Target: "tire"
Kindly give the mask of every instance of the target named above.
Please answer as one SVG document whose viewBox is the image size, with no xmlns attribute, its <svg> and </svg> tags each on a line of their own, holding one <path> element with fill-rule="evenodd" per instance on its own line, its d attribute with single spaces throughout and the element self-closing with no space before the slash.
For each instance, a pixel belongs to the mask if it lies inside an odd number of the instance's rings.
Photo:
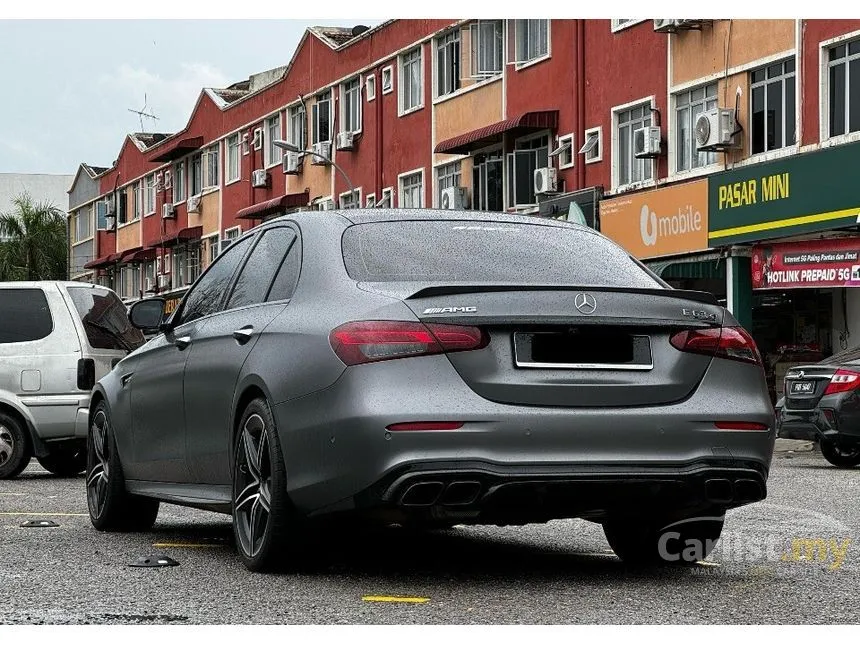
<svg viewBox="0 0 860 645">
<path fill-rule="evenodd" d="M 724 523 L 724 514 L 676 520 L 641 519 L 637 520 L 623 519 L 606 521 L 603 525 L 605 535 L 612 549 L 626 564 L 637 565 L 672 565 L 689 566 L 707 557 L 712 551 L 721 534 Z"/>
<path fill-rule="evenodd" d="M 131 495 L 127 492 L 108 410 L 105 402 L 101 402 L 95 409 L 91 418 L 87 441 L 86 487 L 87 503 L 91 521 L 94 527 L 101 531 L 145 531 L 151 529 L 157 517 L 160 501 Z"/>
<path fill-rule="evenodd" d="M 860 447 L 849 451 L 843 450 L 830 441 L 822 440 L 820 443 L 820 449 L 822 454 L 828 462 L 837 467 L 842 468 L 852 468 L 860 465 Z"/>
<path fill-rule="evenodd" d="M 53 474 L 62 477 L 73 477 L 85 471 L 87 466 L 87 448 L 86 443 L 82 442 L 70 446 L 54 450 L 44 457 L 37 457 L 37 461 L 44 469 Z"/>
<path fill-rule="evenodd" d="M 238 553 L 247 569 L 257 572 L 279 570 L 289 563 L 288 556 L 295 548 L 295 540 L 300 534 L 298 516 L 287 494 L 285 464 L 273 416 L 265 399 L 259 398 L 252 401 L 244 411 L 235 437 L 233 457 L 233 530 Z"/>
<path fill-rule="evenodd" d="M 20 421 L 6 413 L 0 412 L 0 480 L 16 478 L 27 466 L 31 457 L 31 451 L 26 429 Z"/>
</svg>

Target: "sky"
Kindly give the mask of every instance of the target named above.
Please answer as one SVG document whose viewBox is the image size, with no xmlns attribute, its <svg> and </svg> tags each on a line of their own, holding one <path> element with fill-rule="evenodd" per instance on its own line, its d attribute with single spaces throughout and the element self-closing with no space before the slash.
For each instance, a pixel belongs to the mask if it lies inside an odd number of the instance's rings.
<svg viewBox="0 0 860 645">
<path fill-rule="evenodd" d="M 0 20 L 0 169 L 0 173 L 74 174 L 80 162 L 109 167 L 118 155 L 125 133 L 142 130 L 139 116 L 128 111 L 143 109 L 159 117 L 159 121 L 144 120 L 144 131 L 174 132 L 185 126 L 202 87 L 223 87 L 256 73 L 289 63 L 306 27 L 315 25 L 376 26 L 381 20 L 356 19 L 284 20 Z"/>
</svg>

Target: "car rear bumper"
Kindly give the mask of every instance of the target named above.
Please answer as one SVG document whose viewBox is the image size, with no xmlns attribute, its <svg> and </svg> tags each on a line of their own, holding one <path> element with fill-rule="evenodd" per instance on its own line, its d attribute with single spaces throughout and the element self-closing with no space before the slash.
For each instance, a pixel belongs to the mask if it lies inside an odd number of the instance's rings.
<svg viewBox="0 0 860 645">
<path fill-rule="evenodd" d="M 704 504 L 709 499 L 703 491 L 707 479 L 727 479 L 731 485 L 711 485 L 734 491 L 735 481 L 750 479 L 761 487 L 761 496 L 745 492 L 751 485 L 741 483 L 742 495 L 722 495 L 724 507 L 762 498 L 775 440 L 774 412 L 762 377 L 760 389 L 736 387 L 736 368 L 756 369 L 746 365 L 714 360 L 692 397 L 674 404 L 648 407 L 576 408 L 511 405 L 486 400 L 467 387 L 444 355 L 349 368 L 330 388 L 273 407 L 286 464 L 288 488 L 293 503 L 306 515 L 365 509 L 377 504 L 384 508 L 403 507 L 403 497 L 412 485 L 434 480 L 441 463 L 442 487 L 433 484 L 441 499 L 475 490 L 479 500 L 503 499 L 517 490 L 551 488 L 556 496 L 573 484 L 580 491 L 566 496 L 572 502 L 562 516 L 579 516 L 582 496 L 590 493 L 590 476 L 600 479 L 599 506 L 605 506 L 626 482 L 639 491 L 656 491 L 654 499 L 670 503 L 681 481 L 684 494 Z M 389 424 L 416 421 L 462 421 L 461 429 L 434 431 L 388 431 Z M 765 424 L 767 431 L 730 431 L 716 429 L 714 420 L 741 420 Z M 450 483 L 479 482 L 480 488 L 471 483 L 449 492 Z M 722 471 L 741 468 L 737 476 Z"/>
<path fill-rule="evenodd" d="M 822 409 L 816 408 L 812 410 L 795 411 L 791 410 L 783 410 L 778 418 L 778 434 L 779 438 L 825 441 L 848 447 L 853 446 L 860 446 L 860 435 L 848 433 L 840 429 L 837 413 L 833 410 L 829 410 L 830 416 Z"/>
</svg>

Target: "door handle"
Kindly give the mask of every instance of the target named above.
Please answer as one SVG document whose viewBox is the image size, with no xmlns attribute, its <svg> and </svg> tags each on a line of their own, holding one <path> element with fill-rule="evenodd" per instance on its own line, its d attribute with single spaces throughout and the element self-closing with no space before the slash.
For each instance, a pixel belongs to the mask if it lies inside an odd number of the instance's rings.
<svg viewBox="0 0 860 645">
<path fill-rule="evenodd" d="M 174 343 L 175 345 L 180 351 L 185 349 L 190 346 L 192 341 L 190 336 L 179 337 L 175 338 Z"/>
<path fill-rule="evenodd" d="M 247 325 L 243 327 L 234 331 L 233 334 L 234 339 L 240 344 L 244 344 L 248 342 L 251 338 L 253 334 L 254 330 L 253 325 Z"/>
</svg>

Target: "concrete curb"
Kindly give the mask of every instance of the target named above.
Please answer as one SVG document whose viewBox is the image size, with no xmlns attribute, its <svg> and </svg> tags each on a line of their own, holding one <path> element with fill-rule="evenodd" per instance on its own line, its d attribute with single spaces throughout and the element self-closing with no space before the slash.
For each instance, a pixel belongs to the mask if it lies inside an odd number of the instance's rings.
<svg viewBox="0 0 860 645">
<path fill-rule="evenodd" d="M 774 453 L 786 453 L 790 452 L 801 453 L 815 452 L 815 445 L 813 441 L 776 438 Z"/>
</svg>

